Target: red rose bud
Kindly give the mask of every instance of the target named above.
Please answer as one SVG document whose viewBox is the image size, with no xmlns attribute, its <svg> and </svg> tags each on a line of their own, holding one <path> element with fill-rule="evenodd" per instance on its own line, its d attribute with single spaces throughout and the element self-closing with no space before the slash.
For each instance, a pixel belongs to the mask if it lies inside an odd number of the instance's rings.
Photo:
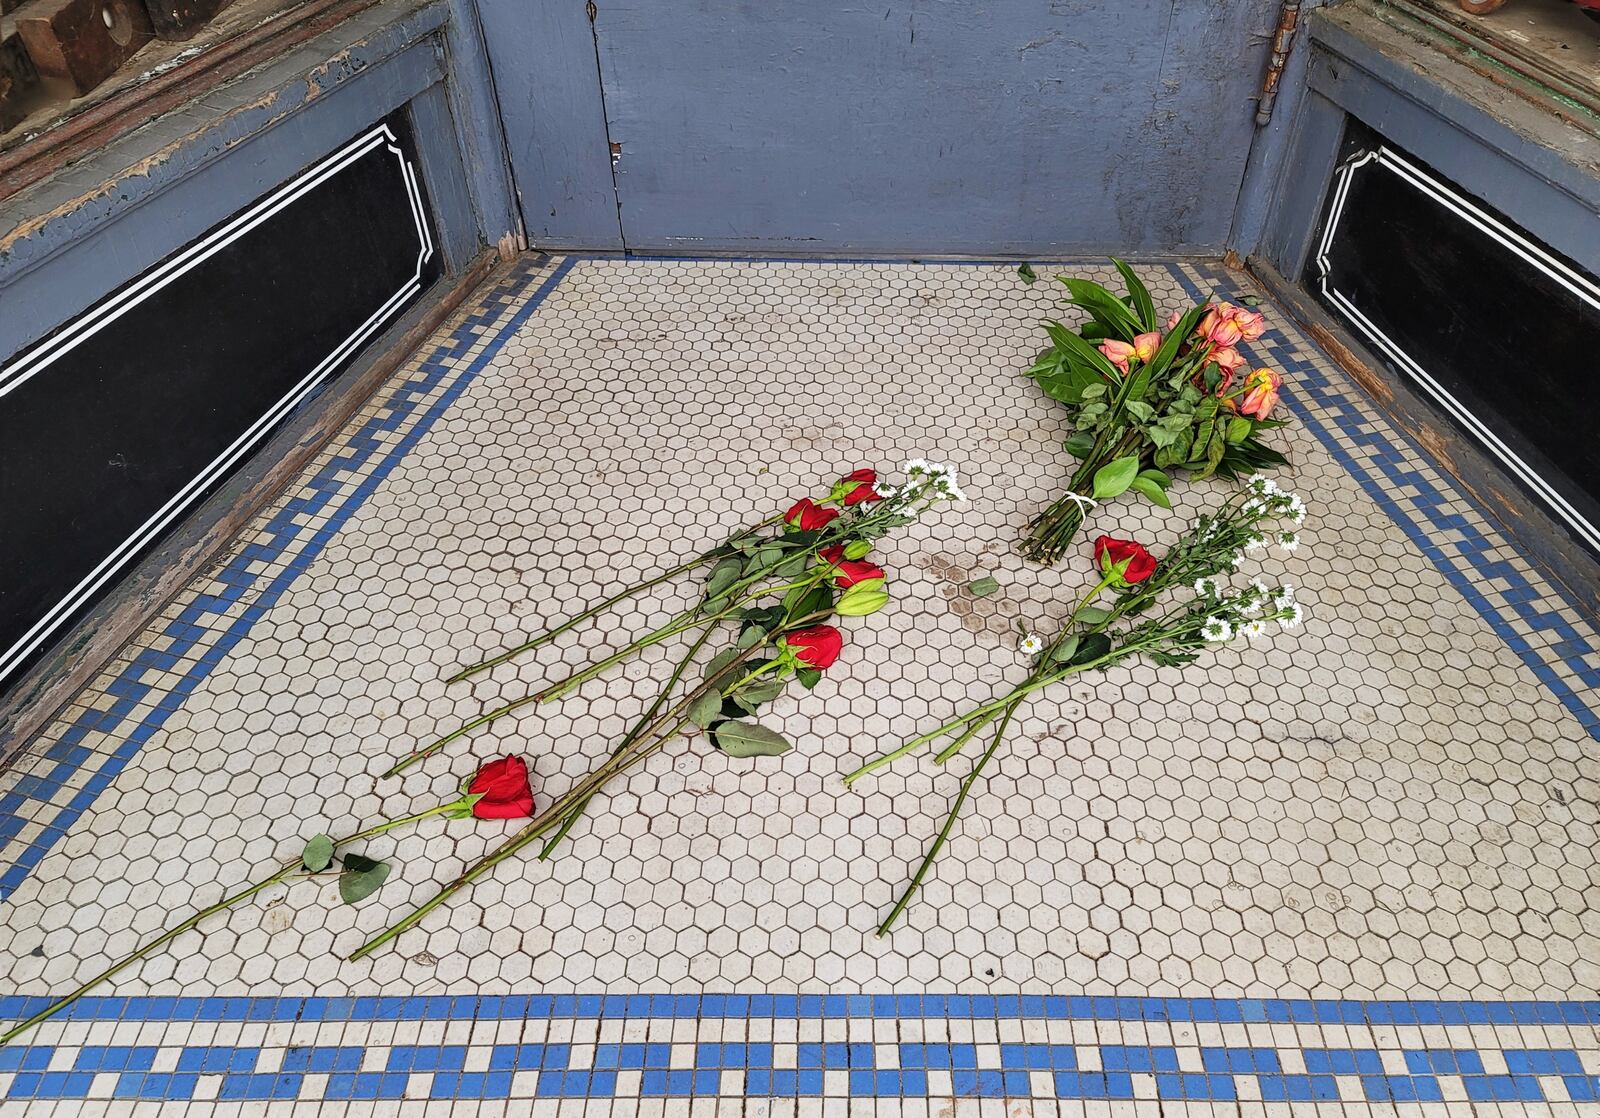
<svg viewBox="0 0 1600 1118">
<path fill-rule="evenodd" d="M 859 484 L 843 497 L 843 505 L 851 506 L 878 501 L 883 499 L 882 495 L 877 492 L 875 483 L 869 482 L 864 482 Z"/>
<path fill-rule="evenodd" d="M 1094 557 L 1103 575 L 1109 575 L 1119 564 L 1127 563 L 1121 574 L 1121 581 L 1125 584 L 1132 584 L 1144 581 L 1154 573 L 1158 562 L 1143 545 L 1133 541 L 1119 540 L 1102 534 L 1094 543 Z"/>
<path fill-rule="evenodd" d="M 858 504 L 870 498 L 856 495 L 861 493 L 872 494 L 877 478 L 875 470 L 865 468 L 856 470 L 838 480 L 831 489 L 830 500 L 841 501 L 848 505 Z"/>
<path fill-rule="evenodd" d="M 818 505 L 809 498 L 802 498 L 792 506 L 785 516 L 785 521 L 790 527 L 805 531 L 815 530 L 823 528 L 840 514 L 838 510 L 826 508 Z"/>
<path fill-rule="evenodd" d="M 785 634 L 784 640 L 788 648 L 800 663 L 819 670 L 825 670 L 837 660 L 842 650 L 842 633 L 832 625 L 822 624 L 813 627 Z"/>
<path fill-rule="evenodd" d="M 471 806 L 474 817 L 485 819 L 511 819 L 532 817 L 534 802 L 526 764 L 518 757 L 508 756 L 484 765 L 470 782 L 466 790 L 469 794 L 481 797 Z"/>
<path fill-rule="evenodd" d="M 886 572 L 879 566 L 870 562 L 857 560 L 832 561 L 836 569 L 833 579 L 835 586 L 842 590 L 861 582 L 876 579 L 886 579 Z"/>
<path fill-rule="evenodd" d="M 836 566 L 843 560 L 845 549 L 844 544 L 834 544 L 820 550 L 818 554 L 820 559 L 828 564 Z"/>
</svg>

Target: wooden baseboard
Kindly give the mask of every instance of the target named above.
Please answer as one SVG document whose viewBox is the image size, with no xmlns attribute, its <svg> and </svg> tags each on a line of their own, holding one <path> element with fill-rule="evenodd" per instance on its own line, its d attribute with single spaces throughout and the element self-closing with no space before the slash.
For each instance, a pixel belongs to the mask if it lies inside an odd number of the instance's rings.
<svg viewBox="0 0 1600 1118">
<path fill-rule="evenodd" d="M 304 412 L 294 418 L 158 547 L 0 699 L 0 769 L 16 757 L 25 743 L 94 678 L 128 641 L 136 637 L 194 576 L 217 561 L 231 540 L 291 482 L 389 378 L 501 265 L 497 253 L 486 252 L 456 278 L 444 280 L 358 361 L 332 382 Z"/>
</svg>

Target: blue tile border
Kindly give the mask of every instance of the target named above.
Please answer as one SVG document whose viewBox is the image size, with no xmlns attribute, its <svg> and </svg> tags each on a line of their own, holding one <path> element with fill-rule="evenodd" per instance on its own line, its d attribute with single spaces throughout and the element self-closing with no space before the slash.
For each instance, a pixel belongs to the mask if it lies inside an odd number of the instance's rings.
<svg viewBox="0 0 1600 1118">
<path fill-rule="evenodd" d="M 620 994 L 586 994 L 249 997 L 88 996 L 62 1011 L 57 1020 L 140 1022 L 344 1022 L 569 1019 L 861 1019 L 906 1020 L 933 1019 L 1067 1020 L 1423 1027 L 1455 1027 L 1479 1025 L 1600 1027 L 1600 1000 L 1543 1001 L 1313 999 L 1309 998 L 1195 998 L 1097 995 L 835 994 Z M 49 996 L 0 996 L 0 1019 L 22 1019 L 50 1005 Z M 824 1052 L 824 1060 L 849 1059 L 848 1045 Z M 6 1070 L 3 1053 L 0 1048 L 0 1071 Z"/>
<path fill-rule="evenodd" d="M 296 1100 L 307 1090 L 307 1076 L 323 1077 L 312 1098 L 329 1100 L 509 1098 L 515 1095 L 546 1099 L 817 1096 L 1135 1099 L 1306 1101 L 1442 1101 L 1449 1095 L 1471 1101 L 1594 1102 L 1599 1078 L 1585 1070 L 1577 1048 L 1493 1049 L 1508 1072 L 1488 1072 L 1480 1049 L 1395 1048 L 1390 1055 L 1406 1072 L 1385 1071 L 1384 1054 L 1376 1048 L 1328 1050 L 1157 1044 L 1142 1046 L 1016 1042 L 983 1045 L 879 1041 L 847 1043 L 522 1043 L 402 1045 L 286 1045 L 261 1069 L 264 1048 L 210 1044 L 122 1047 L 64 1045 L 0 1050 L 0 1096 L 7 1100 L 111 1098 L 157 1100 Z M 1306 1071 L 1285 1071 L 1283 1056 L 1293 1052 Z M 1254 1079 L 1254 1093 L 1240 1092 L 1241 1083 Z M 154 1072 L 159 1057 L 175 1070 Z"/>
<path fill-rule="evenodd" d="M 1446 510 L 1456 502 L 1475 509 L 1485 524 L 1495 524 L 1483 506 L 1442 471 L 1437 472 L 1442 486 L 1408 466 L 1407 459 L 1433 460 L 1410 436 L 1376 414 L 1369 416 L 1309 361 L 1292 356 L 1310 343 L 1295 343 L 1280 329 L 1273 328 L 1253 348 L 1269 350 L 1274 363 L 1287 375 L 1283 397 L 1296 417 L 1378 505 L 1596 741 L 1600 735 L 1600 648 L 1552 608 L 1551 598 L 1583 614 L 1554 579 L 1536 586 L 1515 565 L 1492 557 L 1496 547 L 1516 541 L 1491 537 L 1471 522 Z M 1553 650 L 1536 647 L 1515 627 L 1514 619 L 1534 632 L 1548 632 L 1560 639 Z M 1216 291 L 1227 293 L 1237 288 L 1232 278 L 1211 268 L 1196 267 Z M 1170 271 L 1197 302 L 1210 297 L 1177 264 Z M 1586 695 L 1557 673 L 1556 664 L 1564 666 L 1588 690 Z M 1371 461 L 1370 466 L 1353 456 L 1345 440 L 1364 448 Z M 1320 405 L 1321 415 L 1301 399 L 1301 394 Z M 1538 570 L 1538 561 L 1523 553 L 1529 568 Z M 1330 415 L 1337 431 L 1321 417 Z"/>
</svg>

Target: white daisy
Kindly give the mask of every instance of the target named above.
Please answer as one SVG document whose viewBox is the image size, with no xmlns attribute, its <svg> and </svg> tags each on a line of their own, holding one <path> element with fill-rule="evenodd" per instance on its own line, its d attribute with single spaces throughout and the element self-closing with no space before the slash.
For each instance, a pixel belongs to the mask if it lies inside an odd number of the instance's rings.
<svg viewBox="0 0 1600 1118">
<path fill-rule="evenodd" d="M 1259 550 L 1267 546 L 1268 541 L 1265 536 L 1259 533 L 1252 533 L 1245 542 L 1244 549 L 1247 553 Z"/>
<path fill-rule="evenodd" d="M 1247 487 L 1250 491 L 1259 495 L 1265 495 L 1273 493 L 1276 489 L 1275 483 L 1265 475 L 1258 472 L 1251 475 L 1247 482 Z"/>
<path fill-rule="evenodd" d="M 880 481 L 874 484 L 873 492 L 880 498 L 885 499 L 894 498 L 899 492 L 898 487 L 885 483 Z"/>
<path fill-rule="evenodd" d="M 1302 524 L 1306 517 L 1306 508 L 1303 500 L 1296 494 L 1290 494 L 1290 500 L 1287 507 L 1288 515 L 1297 524 Z"/>
<path fill-rule="evenodd" d="M 1224 617 L 1212 616 L 1207 618 L 1201 630 L 1201 635 L 1206 642 L 1217 643 L 1226 642 L 1234 636 L 1232 625 Z"/>
<path fill-rule="evenodd" d="M 1299 604 L 1292 601 L 1280 602 L 1278 609 L 1279 613 L 1278 622 L 1283 629 L 1292 629 L 1298 627 L 1304 619 L 1304 608 Z"/>
<path fill-rule="evenodd" d="M 1042 639 L 1033 635 L 1028 635 L 1023 637 L 1019 645 L 1019 649 L 1025 654 L 1031 656 L 1036 655 L 1043 650 L 1044 645 Z"/>
<path fill-rule="evenodd" d="M 1278 587 L 1274 599 L 1275 605 L 1281 607 L 1286 604 L 1292 603 L 1296 600 L 1294 584 L 1286 582 Z"/>
<path fill-rule="evenodd" d="M 1268 629 L 1265 621 L 1260 619 L 1252 619 L 1241 624 L 1239 628 L 1239 634 L 1245 638 L 1253 640 L 1262 638 L 1268 634 Z"/>
<path fill-rule="evenodd" d="M 1217 598 L 1220 594 L 1220 584 L 1214 576 L 1202 576 L 1193 582 L 1193 588 L 1197 595 L 1209 598 Z"/>
<path fill-rule="evenodd" d="M 1300 545 L 1300 537 L 1295 533 L 1290 531 L 1286 531 L 1279 534 L 1276 542 L 1280 549 L 1286 553 L 1296 551 Z"/>
<path fill-rule="evenodd" d="M 932 472 L 931 464 L 921 458 L 915 458 L 906 461 L 901 468 L 903 472 L 912 477 L 917 477 L 923 474 Z"/>
</svg>

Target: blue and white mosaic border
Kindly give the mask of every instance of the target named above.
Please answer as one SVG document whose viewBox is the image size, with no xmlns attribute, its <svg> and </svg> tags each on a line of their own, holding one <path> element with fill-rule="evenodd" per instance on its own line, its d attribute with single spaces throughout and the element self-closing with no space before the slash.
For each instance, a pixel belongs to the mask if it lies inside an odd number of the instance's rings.
<svg viewBox="0 0 1600 1118">
<path fill-rule="evenodd" d="M 711 994 L 376 998 L 91 998 L 39 1030 L 31 1047 L 0 1048 L 0 1100 L 91 1099 L 242 1101 L 684 1098 L 1012 1098 L 1319 1102 L 1600 1102 L 1600 1002 L 1372 1002 L 1317 1000 L 924 995 L 719 995 Z M 0 1017 L 27 1014 L 41 999 L 0 999 Z M 181 1023 L 183 1043 L 167 1043 L 161 1031 Z M 414 1024 L 402 1045 L 387 1022 Z"/>
</svg>

